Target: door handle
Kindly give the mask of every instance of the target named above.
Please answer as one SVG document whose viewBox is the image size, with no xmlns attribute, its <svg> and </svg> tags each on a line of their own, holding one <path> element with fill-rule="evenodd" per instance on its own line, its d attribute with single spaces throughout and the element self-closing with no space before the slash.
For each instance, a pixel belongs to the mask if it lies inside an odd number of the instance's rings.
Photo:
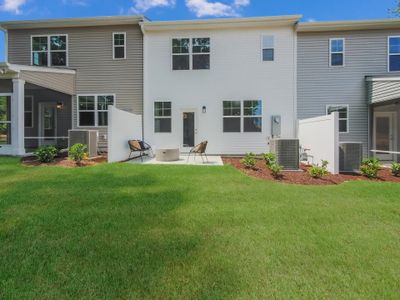
<svg viewBox="0 0 400 300">
<path fill-rule="evenodd" d="M 195 134 L 199 133 L 198 132 L 197 128 L 196 130 L 195 128 Z"/>
</svg>

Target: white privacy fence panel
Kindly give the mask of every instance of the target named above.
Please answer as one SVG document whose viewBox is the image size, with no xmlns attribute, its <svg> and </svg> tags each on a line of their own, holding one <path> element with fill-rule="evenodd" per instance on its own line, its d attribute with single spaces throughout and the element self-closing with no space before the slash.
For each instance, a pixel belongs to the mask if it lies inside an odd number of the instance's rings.
<svg viewBox="0 0 400 300">
<path fill-rule="evenodd" d="M 332 174 L 339 174 L 339 115 L 336 111 L 334 114 L 319 117 L 301 120 L 299 122 L 299 134 L 300 146 L 304 149 L 310 149 L 307 153 L 312 157 L 315 164 L 320 164 L 322 159 L 329 162 L 328 169 Z"/>
<path fill-rule="evenodd" d="M 129 157 L 130 151 L 127 141 L 135 139 L 142 140 L 142 116 L 133 114 L 125 111 L 120 110 L 112 106 L 109 107 L 108 118 L 108 162 L 117 162 L 125 160 Z"/>
</svg>

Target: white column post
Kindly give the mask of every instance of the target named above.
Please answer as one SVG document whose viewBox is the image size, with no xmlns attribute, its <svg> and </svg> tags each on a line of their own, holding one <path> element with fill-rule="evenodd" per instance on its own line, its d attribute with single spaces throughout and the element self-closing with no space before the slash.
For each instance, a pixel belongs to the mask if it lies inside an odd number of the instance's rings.
<svg viewBox="0 0 400 300">
<path fill-rule="evenodd" d="M 25 155 L 24 134 L 25 127 L 24 122 L 24 109 L 25 87 L 25 81 L 21 79 L 13 79 L 13 92 L 11 102 L 11 122 L 12 142 L 13 150 L 15 155 Z"/>
</svg>

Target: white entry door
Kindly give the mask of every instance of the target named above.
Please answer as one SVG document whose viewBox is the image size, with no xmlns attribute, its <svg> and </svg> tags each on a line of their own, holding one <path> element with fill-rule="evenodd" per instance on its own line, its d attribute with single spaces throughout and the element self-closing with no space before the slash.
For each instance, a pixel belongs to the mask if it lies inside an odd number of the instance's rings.
<svg viewBox="0 0 400 300">
<path fill-rule="evenodd" d="M 50 103 L 39 103 L 39 138 L 40 136 L 39 143 L 41 145 L 56 145 L 57 141 L 57 108 L 56 104 Z"/>
<path fill-rule="evenodd" d="M 394 161 L 394 155 L 386 152 L 392 152 L 395 150 L 396 134 L 396 114 L 392 112 L 375 112 L 374 117 L 373 142 L 374 150 L 381 151 L 376 153 L 377 158 L 383 161 Z"/>
</svg>

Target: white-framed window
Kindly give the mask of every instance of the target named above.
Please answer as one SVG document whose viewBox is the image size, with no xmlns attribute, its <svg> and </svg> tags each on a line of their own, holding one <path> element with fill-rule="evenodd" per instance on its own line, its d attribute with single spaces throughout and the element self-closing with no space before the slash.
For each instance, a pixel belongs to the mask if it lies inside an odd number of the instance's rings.
<svg viewBox="0 0 400 300">
<path fill-rule="evenodd" d="M 262 132 L 262 100 L 249 100 L 239 101 L 235 101 L 223 101 L 223 132 L 228 133 L 238 133 L 242 132 L 246 133 L 257 132 Z"/>
<path fill-rule="evenodd" d="M 111 94 L 103 94 L 99 95 L 77 95 L 78 109 L 78 127 L 103 127 L 108 126 L 108 105 L 115 105 L 115 95 Z"/>
<path fill-rule="evenodd" d="M 347 105 L 327 105 L 326 108 L 326 114 L 328 115 L 334 112 L 338 112 L 339 114 L 339 132 L 342 133 L 348 133 L 349 131 L 349 106 Z"/>
<path fill-rule="evenodd" d="M 210 38 L 172 38 L 172 70 L 206 70 L 210 69 Z"/>
<path fill-rule="evenodd" d="M 331 38 L 329 42 L 329 52 L 330 54 L 329 59 L 329 63 L 331 67 L 344 66 L 345 62 L 345 39 L 343 38 Z"/>
<path fill-rule="evenodd" d="M 11 95 L 5 94 L 0 94 L 0 145 L 11 145 Z"/>
<path fill-rule="evenodd" d="M 244 112 L 243 121 L 243 132 L 261 132 L 262 130 L 262 101 L 260 100 L 244 100 L 243 103 Z"/>
<path fill-rule="evenodd" d="M 34 117 L 33 110 L 33 96 L 25 96 L 24 105 L 24 120 L 25 128 L 33 128 Z"/>
<path fill-rule="evenodd" d="M 65 34 L 55 34 L 53 35 L 45 35 L 31 36 L 31 64 L 35 66 L 56 66 L 68 66 L 68 36 Z"/>
<path fill-rule="evenodd" d="M 120 59 L 126 59 L 126 49 L 127 51 L 126 42 L 127 44 L 126 37 L 126 32 L 114 32 L 113 35 L 113 59 L 117 60 Z"/>
<path fill-rule="evenodd" d="M 172 131 L 172 103 L 168 101 L 158 101 L 154 102 L 154 129 L 155 133 L 171 133 Z"/>
<path fill-rule="evenodd" d="M 274 36 L 268 35 L 263 35 L 262 38 L 262 61 L 274 61 L 275 59 L 275 53 L 274 40 Z"/>
<path fill-rule="evenodd" d="M 393 72 L 400 71 L 400 36 L 391 36 L 389 37 L 388 38 L 388 70 L 389 72 Z"/>
</svg>

